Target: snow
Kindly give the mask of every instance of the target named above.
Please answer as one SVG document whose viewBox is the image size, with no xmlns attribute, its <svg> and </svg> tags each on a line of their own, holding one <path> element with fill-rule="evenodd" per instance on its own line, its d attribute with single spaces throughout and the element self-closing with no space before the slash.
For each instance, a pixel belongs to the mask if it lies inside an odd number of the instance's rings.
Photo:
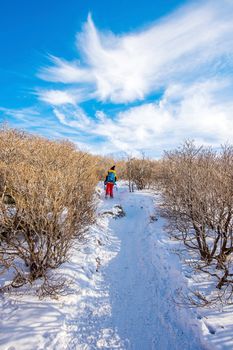
<svg viewBox="0 0 233 350">
<path fill-rule="evenodd" d="M 193 310 L 182 307 L 176 302 L 180 289 L 187 290 L 188 282 L 178 256 L 172 252 L 176 245 L 170 241 L 163 229 L 164 221 L 159 215 L 157 209 L 159 196 L 155 197 L 148 191 L 129 193 L 125 185 L 121 184 L 113 199 L 104 199 L 103 191 L 99 189 L 101 197 L 98 206 L 98 218 L 96 224 L 91 227 L 87 241 L 74 247 L 71 259 L 59 269 L 57 273 L 66 276 L 72 283 L 67 287 L 66 294 L 56 300 L 46 299 L 40 300 L 25 290 L 1 297 L 1 321 L 0 350 L 86 350 L 101 349 L 170 350 L 233 349 L 233 329 L 230 320 L 233 314 L 231 309 L 224 313 L 214 309 L 205 311 Z M 122 216 L 121 205 L 126 215 Z"/>
</svg>

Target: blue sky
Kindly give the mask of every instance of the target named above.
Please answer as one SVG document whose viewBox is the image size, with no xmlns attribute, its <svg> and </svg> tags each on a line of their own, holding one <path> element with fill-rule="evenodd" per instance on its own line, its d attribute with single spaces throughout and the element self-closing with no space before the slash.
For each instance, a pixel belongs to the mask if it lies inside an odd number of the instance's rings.
<svg viewBox="0 0 233 350">
<path fill-rule="evenodd" d="M 107 154 L 138 153 L 143 151 L 154 157 L 159 157 L 165 149 L 176 147 L 185 139 L 191 138 L 202 144 L 217 146 L 222 143 L 231 142 L 233 134 L 233 86 L 232 82 L 233 62 L 233 4 L 231 0 L 180 1 L 176 0 L 115 1 L 97 0 L 93 1 L 63 0 L 36 1 L 18 0 L 1 2 L 0 21 L 0 41 L 1 45 L 0 66 L 0 121 L 6 121 L 12 126 L 53 138 L 68 138 L 80 147 L 95 153 Z"/>
</svg>

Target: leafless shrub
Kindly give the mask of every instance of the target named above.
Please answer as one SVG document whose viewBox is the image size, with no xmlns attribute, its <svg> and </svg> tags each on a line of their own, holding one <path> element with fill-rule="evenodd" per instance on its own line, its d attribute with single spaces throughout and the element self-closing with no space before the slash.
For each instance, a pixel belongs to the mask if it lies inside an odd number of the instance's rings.
<svg viewBox="0 0 233 350">
<path fill-rule="evenodd" d="M 97 158 L 96 156 L 96 165 L 97 165 L 95 170 L 96 172 L 97 177 L 99 181 L 104 181 L 106 176 L 107 170 L 114 165 L 114 160 L 111 158 L 102 156 L 98 156 Z"/>
<path fill-rule="evenodd" d="M 147 188 L 151 188 L 152 184 L 153 186 L 155 182 L 155 171 L 157 164 L 157 162 L 146 158 L 144 154 L 143 153 L 141 158 L 135 158 L 128 156 L 128 159 L 126 163 L 126 168 L 127 178 L 129 182 L 129 188 L 130 192 L 134 192 L 134 183 L 138 190 L 141 190 Z"/>
<path fill-rule="evenodd" d="M 1 193 L 0 202 L 0 264 L 3 268 L 2 273 L 12 268 L 15 272 L 9 285 L 13 287 L 27 282 L 31 283 L 38 278 L 44 278 L 48 287 L 47 270 L 55 268 L 66 260 L 74 238 L 82 238 L 86 228 L 94 219 L 93 194 L 97 180 L 94 169 L 93 157 L 86 153 L 76 150 L 73 144 L 65 141 L 55 142 L 3 127 L 0 131 L 0 189 Z"/>
<path fill-rule="evenodd" d="M 183 147 L 172 152 L 166 152 L 163 165 L 163 179 L 162 183 L 164 198 L 164 212 L 169 222 L 169 230 L 173 237 L 182 241 L 188 249 L 196 252 L 199 258 L 195 263 L 195 268 L 213 277 L 216 281 L 216 287 L 220 290 L 226 290 L 231 292 L 233 279 L 233 275 L 231 259 L 233 248 L 233 238 L 232 234 L 233 226 L 233 148 L 230 146 L 223 146 L 220 154 L 216 154 L 211 148 L 196 147 L 193 142 L 186 141 Z"/>
</svg>

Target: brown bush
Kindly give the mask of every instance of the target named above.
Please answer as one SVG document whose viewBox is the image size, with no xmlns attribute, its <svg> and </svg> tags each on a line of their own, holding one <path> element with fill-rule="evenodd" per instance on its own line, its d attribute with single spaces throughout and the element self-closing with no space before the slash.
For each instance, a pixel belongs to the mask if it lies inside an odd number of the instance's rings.
<svg viewBox="0 0 233 350">
<path fill-rule="evenodd" d="M 196 260 L 194 267 L 214 277 L 217 281 L 216 287 L 219 289 L 226 288 L 231 290 L 233 284 L 232 275 L 231 257 L 233 249 L 233 148 L 229 146 L 223 147 L 221 153 L 217 154 L 211 148 L 197 147 L 191 142 L 187 141 L 180 149 L 165 154 L 163 166 L 163 179 L 162 183 L 163 189 L 165 214 L 169 222 L 169 229 L 173 237 L 177 239 L 182 240 L 187 248 L 198 253 L 200 259 Z"/>
<path fill-rule="evenodd" d="M 150 188 L 155 184 L 156 178 L 157 165 L 157 161 L 148 159 L 143 155 L 142 154 L 142 158 L 138 158 L 128 157 L 128 159 L 126 163 L 126 170 L 127 178 L 129 182 L 129 190 L 132 191 L 134 190 L 134 183 L 137 188 L 139 190 L 141 190 L 146 188 Z"/>
<path fill-rule="evenodd" d="M 3 273 L 10 269 L 15 271 L 13 279 L 10 283 L 11 286 L 17 286 L 27 282 L 31 282 L 39 277 L 46 277 L 47 270 L 55 268 L 67 259 L 70 248 L 75 237 L 81 239 L 86 229 L 94 219 L 93 195 L 97 181 L 94 168 L 93 157 L 86 153 L 76 150 L 73 144 L 65 141 L 60 142 L 50 141 L 39 137 L 26 134 L 22 132 L 4 127 L 0 131 L 0 189 L 1 193 L 0 208 L 0 259 Z"/>
<path fill-rule="evenodd" d="M 99 181 L 104 181 L 106 176 L 107 170 L 115 164 L 113 159 L 111 158 L 106 157 L 102 156 L 97 156 L 96 159 L 96 174 Z"/>
</svg>

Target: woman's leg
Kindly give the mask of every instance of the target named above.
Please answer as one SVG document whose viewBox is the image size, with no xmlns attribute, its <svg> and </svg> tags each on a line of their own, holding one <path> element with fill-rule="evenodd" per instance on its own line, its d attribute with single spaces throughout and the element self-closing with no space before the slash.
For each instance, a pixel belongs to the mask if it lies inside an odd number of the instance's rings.
<svg viewBox="0 0 233 350">
<path fill-rule="evenodd" d="M 105 193 L 106 197 L 108 195 L 110 195 L 110 186 L 109 185 L 111 184 L 107 183 L 106 186 L 106 195 Z"/>
<path fill-rule="evenodd" d="M 110 197 L 113 197 L 113 188 L 114 184 L 112 183 L 108 184 L 110 185 Z"/>
</svg>

